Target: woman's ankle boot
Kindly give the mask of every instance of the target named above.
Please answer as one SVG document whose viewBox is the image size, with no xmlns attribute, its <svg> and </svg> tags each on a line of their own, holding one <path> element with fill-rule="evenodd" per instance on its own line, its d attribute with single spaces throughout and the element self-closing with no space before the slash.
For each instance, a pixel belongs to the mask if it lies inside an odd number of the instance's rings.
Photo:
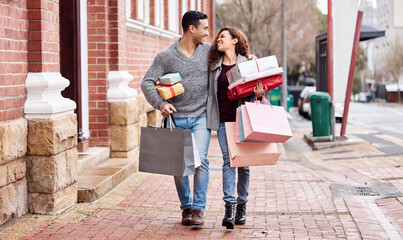
<svg viewBox="0 0 403 240">
<path fill-rule="evenodd" d="M 235 224 L 240 225 L 244 225 L 246 221 L 246 203 L 242 204 L 237 204 L 236 210 L 235 223 Z"/>
<path fill-rule="evenodd" d="M 235 219 L 235 204 L 227 203 L 225 205 L 225 215 L 222 221 L 222 226 L 224 226 L 228 229 L 234 229 Z"/>
</svg>

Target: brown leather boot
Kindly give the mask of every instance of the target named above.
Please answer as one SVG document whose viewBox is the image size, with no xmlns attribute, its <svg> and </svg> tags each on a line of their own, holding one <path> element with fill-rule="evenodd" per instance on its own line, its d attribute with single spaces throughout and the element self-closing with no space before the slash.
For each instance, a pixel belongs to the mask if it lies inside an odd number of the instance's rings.
<svg viewBox="0 0 403 240">
<path fill-rule="evenodd" d="M 188 209 L 184 209 L 182 212 L 182 224 L 185 225 L 189 225 L 191 224 L 192 216 L 191 210 L 189 207 Z"/>
<path fill-rule="evenodd" d="M 192 215 L 191 224 L 194 225 L 203 225 L 204 223 L 204 212 L 202 210 L 198 209 L 192 209 L 191 211 Z"/>
</svg>

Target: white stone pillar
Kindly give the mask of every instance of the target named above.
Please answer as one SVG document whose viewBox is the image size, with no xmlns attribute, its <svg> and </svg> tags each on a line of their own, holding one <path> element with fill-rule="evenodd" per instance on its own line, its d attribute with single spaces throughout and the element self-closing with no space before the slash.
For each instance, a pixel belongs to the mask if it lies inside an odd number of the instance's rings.
<svg viewBox="0 0 403 240">
<path fill-rule="evenodd" d="M 78 158 L 77 145 L 77 118 L 74 112 L 76 106 L 75 102 L 62 96 L 61 93 L 69 84 L 69 80 L 62 77 L 60 73 L 29 73 L 26 81 L 27 97 L 24 110 L 26 119 L 28 119 L 28 153 L 27 162 L 28 204 L 30 212 L 42 214 L 57 214 L 65 210 L 75 204 L 77 200 L 77 186 L 76 182 Z"/>
</svg>

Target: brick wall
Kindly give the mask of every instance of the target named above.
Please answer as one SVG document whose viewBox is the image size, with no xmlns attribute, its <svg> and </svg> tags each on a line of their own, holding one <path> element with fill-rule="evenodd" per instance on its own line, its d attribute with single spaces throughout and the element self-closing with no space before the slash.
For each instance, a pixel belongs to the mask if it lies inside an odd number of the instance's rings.
<svg viewBox="0 0 403 240">
<path fill-rule="evenodd" d="M 0 122 L 23 117 L 23 110 L 26 97 L 25 86 L 25 81 L 28 70 L 27 57 L 28 52 L 27 39 L 28 22 L 27 19 L 27 0 L 21 0 L 16 2 L 12 1 L 1 1 L 0 4 L 0 84 Z"/>
<path fill-rule="evenodd" d="M 141 32 L 130 31 L 128 32 L 127 47 L 127 63 L 129 71 L 134 77 L 129 86 L 136 89 L 140 94 L 140 84 L 145 74 L 158 52 L 166 48 L 173 43 L 174 39 L 167 39 L 145 34 Z"/>
<path fill-rule="evenodd" d="M 108 0 L 88 0 L 88 4 L 87 8 L 88 14 L 88 67 L 89 74 L 88 78 L 89 94 L 89 117 L 90 138 L 92 146 L 109 146 L 109 136 L 107 120 L 107 116 L 108 112 L 107 107 L 107 89 L 108 87 L 107 76 L 109 69 L 110 54 L 109 51 L 109 21 Z"/>
<path fill-rule="evenodd" d="M 29 64 L 28 69 L 29 72 L 60 72 L 60 47 L 59 24 L 59 0 L 49 0 L 43 1 L 27 1 L 29 25 L 28 26 L 29 31 L 28 34 L 28 49 L 29 47 L 28 60 Z"/>
</svg>

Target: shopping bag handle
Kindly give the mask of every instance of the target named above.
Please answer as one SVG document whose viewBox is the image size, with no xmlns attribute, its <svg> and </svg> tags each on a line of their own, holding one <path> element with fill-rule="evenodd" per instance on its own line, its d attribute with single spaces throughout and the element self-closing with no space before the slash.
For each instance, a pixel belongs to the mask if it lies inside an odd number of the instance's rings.
<svg viewBox="0 0 403 240">
<path fill-rule="evenodd" d="M 267 99 L 263 94 L 262 96 L 262 100 L 265 104 L 271 106 L 273 109 L 273 106 L 271 105 L 269 100 L 267 100 Z"/>
<path fill-rule="evenodd" d="M 176 123 L 174 119 L 170 114 L 168 117 L 165 117 L 162 119 L 160 126 L 160 128 L 168 128 L 168 125 L 172 132 L 173 127 L 175 130 L 177 127 Z M 171 124 L 168 124 L 168 119 L 169 117 L 170 123 Z M 156 129 L 157 130 L 158 126 Z"/>
<path fill-rule="evenodd" d="M 262 95 L 262 101 L 263 103 L 261 104 L 268 105 L 272 108 L 273 108 L 273 107 L 264 95 Z M 259 101 L 258 101 L 255 95 L 254 95 L 251 100 L 252 104 L 253 103 L 256 101 L 257 104 L 261 102 Z"/>
</svg>

